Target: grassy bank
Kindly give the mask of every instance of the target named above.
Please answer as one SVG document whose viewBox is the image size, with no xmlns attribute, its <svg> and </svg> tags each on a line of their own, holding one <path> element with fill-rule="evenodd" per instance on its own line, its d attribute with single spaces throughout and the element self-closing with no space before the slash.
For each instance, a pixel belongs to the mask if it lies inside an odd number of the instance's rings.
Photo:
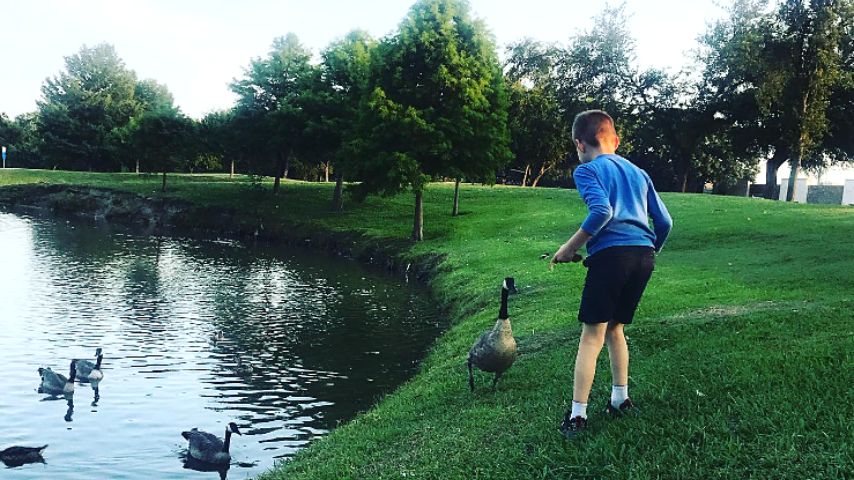
<svg viewBox="0 0 854 480">
<path fill-rule="evenodd" d="M 172 195 L 207 205 L 235 208 L 275 229 L 297 222 L 325 230 L 364 234 L 367 241 L 386 242 L 410 258 L 439 253 L 446 259 L 430 283 L 437 298 L 451 306 L 452 328 L 437 342 L 418 375 L 375 407 L 322 439 L 263 479 L 396 478 L 847 478 L 854 469 L 854 394 L 854 312 L 854 208 L 788 204 L 751 199 L 692 195 L 663 195 L 677 226 L 663 253 L 634 325 L 627 328 L 631 358 L 630 394 L 639 406 L 638 416 L 612 421 L 600 413 L 609 393 L 608 357 L 603 351 L 591 400 L 591 433 L 570 443 L 560 437 L 556 428 L 568 403 L 571 372 L 579 331 L 575 318 L 584 271 L 579 265 L 562 265 L 549 273 L 539 254 L 550 253 L 576 229 L 586 211 L 575 191 L 463 186 L 460 217 L 450 218 L 452 186 L 432 185 L 425 196 L 425 241 L 416 246 L 404 241 L 411 229 L 412 198 L 408 195 L 349 205 L 341 216 L 328 213 L 332 185 L 288 182 L 279 198 L 252 189 L 244 178 L 230 181 L 224 176 L 170 176 Z M 495 319 L 500 281 L 505 276 L 515 276 L 521 293 L 511 298 L 510 312 L 521 355 L 494 393 L 487 389 L 488 376 L 482 375 L 475 395 L 467 391 L 464 362 L 469 346 Z M 147 195 L 159 195 L 159 177 L 13 170 L 0 172 L 0 185 L 44 181 L 120 188 Z"/>
</svg>

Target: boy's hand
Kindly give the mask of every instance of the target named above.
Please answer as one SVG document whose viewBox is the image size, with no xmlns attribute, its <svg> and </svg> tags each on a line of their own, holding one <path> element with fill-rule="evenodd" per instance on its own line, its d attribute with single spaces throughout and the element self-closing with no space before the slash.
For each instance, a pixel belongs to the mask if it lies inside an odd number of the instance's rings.
<svg viewBox="0 0 854 480">
<path fill-rule="evenodd" d="M 577 250 L 571 248 L 569 243 L 564 243 L 553 256 L 549 264 L 549 270 L 551 271 L 556 263 L 561 263 L 580 262 L 583 258 L 577 252 Z"/>
</svg>

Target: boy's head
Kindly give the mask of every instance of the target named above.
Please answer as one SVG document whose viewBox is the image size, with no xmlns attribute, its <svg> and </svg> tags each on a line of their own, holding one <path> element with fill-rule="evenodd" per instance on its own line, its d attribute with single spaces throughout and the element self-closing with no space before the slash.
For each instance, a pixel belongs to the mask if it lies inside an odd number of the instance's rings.
<svg viewBox="0 0 854 480">
<path fill-rule="evenodd" d="M 587 110 L 576 115 L 572 128 L 572 134 L 581 163 L 589 162 L 601 154 L 614 153 L 619 145 L 619 140 L 612 117 L 602 110 Z"/>
</svg>

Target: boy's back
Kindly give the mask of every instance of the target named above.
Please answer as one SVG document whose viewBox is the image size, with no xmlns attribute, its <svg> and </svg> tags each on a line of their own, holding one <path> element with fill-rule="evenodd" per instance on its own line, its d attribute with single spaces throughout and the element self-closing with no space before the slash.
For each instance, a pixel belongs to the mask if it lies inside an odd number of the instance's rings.
<svg viewBox="0 0 854 480">
<path fill-rule="evenodd" d="M 655 190 L 651 180 L 645 172 L 621 156 L 614 154 L 603 154 L 590 161 L 579 166 L 574 173 L 576 185 L 590 212 L 581 227 L 585 231 L 594 236 L 587 242 L 587 250 L 590 255 L 607 248 L 617 246 L 648 246 L 660 250 L 663 245 L 672 222 L 666 208 Z M 649 226 L 649 217 L 653 219 L 654 229 Z"/>
</svg>

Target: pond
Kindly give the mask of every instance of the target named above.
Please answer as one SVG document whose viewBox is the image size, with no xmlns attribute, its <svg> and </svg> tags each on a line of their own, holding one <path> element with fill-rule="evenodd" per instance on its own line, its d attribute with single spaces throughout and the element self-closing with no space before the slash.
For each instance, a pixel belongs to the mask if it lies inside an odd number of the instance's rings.
<svg viewBox="0 0 854 480">
<path fill-rule="evenodd" d="M 424 288 L 337 256 L 281 246 L 243 244 L 239 242 L 135 235 L 115 228 L 0 212 L 0 364 L 6 369 L 0 403 L 4 424 L 0 434 L 0 447 L 48 445 L 41 462 L 1 470 L 3 479 L 80 478 L 142 479 L 247 478 L 264 471 L 370 406 L 414 374 L 430 345 L 446 325 Z M 234 421 L 243 435 L 234 435 L 230 445 L 231 461 L 228 471 L 199 472 L 199 465 L 186 461 L 187 443 L 180 433 L 195 427 L 223 438 L 228 423 Z M 70 359 L 94 359 L 96 347 L 103 348 L 103 379 L 97 384 L 78 383 L 72 396 L 38 394 L 40 366 L 68 375 Z"/>
</svg>

